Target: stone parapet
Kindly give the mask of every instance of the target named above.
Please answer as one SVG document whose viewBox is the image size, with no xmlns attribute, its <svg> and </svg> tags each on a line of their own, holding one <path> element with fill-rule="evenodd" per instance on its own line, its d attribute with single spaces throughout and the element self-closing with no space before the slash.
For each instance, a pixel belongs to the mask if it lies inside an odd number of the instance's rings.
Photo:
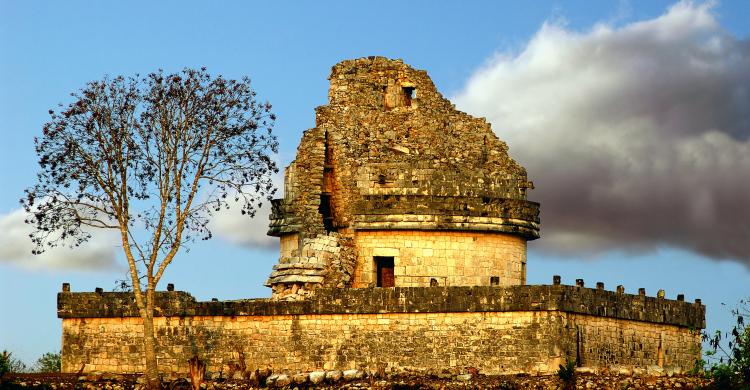
<svg viewBox="0 0 750 390">
<path fill-rule="evenodd" d="M 485 286 L 471 287 L 410 287 L 406 288 L 318 289 L 307 300 L 290 302 L 265 299 L 199 302 L 186 292 L 160 292 L 156 293 L 155 316 L 174 317 L 201 316 L 260 316 L 338 314 L 491 312 L 538 311 L 555 311 L 608 318 L 639 321 L 699 329 L 705 328 L 705 306 L 694 303 L 564 285 L 529 285 L 504 287 Z M 87 293 L 58 293 L 58 318 L 92 318 L 137 317 L 138 313 L 132 294 L 119 292 Z"/>
</svg>

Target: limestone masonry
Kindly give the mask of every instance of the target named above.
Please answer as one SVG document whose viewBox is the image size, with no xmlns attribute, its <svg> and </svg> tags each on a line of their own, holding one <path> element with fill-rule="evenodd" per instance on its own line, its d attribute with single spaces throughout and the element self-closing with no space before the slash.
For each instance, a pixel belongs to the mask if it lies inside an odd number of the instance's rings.
<svg viewBox="0 0 750 390">
<path fill-rule="evenodd" d="M 381 56 L 343 61 L 332 68 L 328 105 L 316 108 L 316 126 L 303 134 L 295 160 L 286 168 L 284 197 L 273 201 L 269 235 L 280 237 L 280 257 L 266 283 L 272 290 L 272 298 L 217 302 L 196 302 L 187 292 L 159 292 L 156 313 L 158 360 L 162 372 L 188 373 L 187 359 L 195 355 L 207 362 L 210 371 L 229 371 L 230 367 L 270 368 L 274 371 L 444 369 L 458 370 L 473 367 L 486 374 L 522 373 L 549 374 L 568 359 L 590 369 L 659 367 L 687 372 L 700 356 L 700 329 L 704 328 L 705 307 L 700 304 L 665 299 L 661 290 L 657 297 L 607 291 L 601 283 L 596 289 L 561 284 L 557 276 L 552 285 L 526 286 L 526 241 L 539 238 L 539 204 L 525 199 L 532 186 L 523 168 L 508 156 L 506 144 L 497 138 L 487 122 L 456 110 L 435 88 L 427 73 Z M 72 293 L 66 290 L 58 295 L 58 316 L 63 319 L 63 371 L 141 372 L 143 368 L 142 324 L 130 293 Z"/>
</svg>

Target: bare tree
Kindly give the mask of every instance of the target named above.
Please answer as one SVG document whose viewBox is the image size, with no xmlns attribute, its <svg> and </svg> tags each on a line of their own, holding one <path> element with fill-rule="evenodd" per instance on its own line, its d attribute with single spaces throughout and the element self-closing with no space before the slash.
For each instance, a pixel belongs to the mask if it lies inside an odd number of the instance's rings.
<svg viewBox="0 0 750 390">
<path fill-rule="evenodd" d="M 146 381 L 152 387 L 158 383 L 154 328 L 154 292 L 165 271 L 180 249 L 197 238 L 206 239 L 212 237 L 207 224 L 213 213 L 237 203 L 240 213 L 253 217 L 264 198 L 269 200 L 275 191 L 270 176 L 279 171 L 269 154 L 277 152 L 278 143 L 271 131 L 275 119 L 270 104 L 257 102 L 248 77 L 239 81 L 210 76 L 204 68 L 198 70 L 186 69 L 176 74 L 164 74 L 161 70 L 143 77 L 114 77 L 88 83 L 79 93 L 72 94 L 74 102 L 66 106 L 60 105 L 60 114 L 50 110 L 51 120 L 43 127 L 43 136 L 35 141 L 40 167 L 36 184 L 28 189 L 21 203 L 31 216 L 27 222 L 36 226 L 31 238 L 36 244 L 35 254 L 58 245 L 77 246 L 89 239 L 91 228 L 112 229 L 118 233 L 127 263 L 136 303 L 143 322 Z"/>
</svg>

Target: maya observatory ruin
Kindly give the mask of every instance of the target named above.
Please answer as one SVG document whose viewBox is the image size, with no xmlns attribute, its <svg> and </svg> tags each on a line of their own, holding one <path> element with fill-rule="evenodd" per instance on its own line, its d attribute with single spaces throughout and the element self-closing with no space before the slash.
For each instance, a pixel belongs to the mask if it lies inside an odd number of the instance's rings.
<svg viewBox="0 0 750 390">
<path fill-rule="evenodd" d="M 280 239 L 280 256 L 265 284 L 271 288 L 271 298 L 200 302 L 184 291 L 159 291 L 156 304 L 157 354 L 161 372 L 187 374 L 189 358 L 199 356 L 213 372 L 243 363 L 248 369 L 270 368 L 275 372 L 307 372 L 323 370 L 475 369 L 484 374 L 552 374 L 569 358 L 578 366 L 599 369 L 660 367 L 678 372 L 688 371 L 701 355 L 699 330 L 705 327 L 705 306 L 678 299 L 625 293 L 621 287 L 609 292 L 602 283 L 593 288 L 562 284 L 559 277 L 551 278 L 551 285 L 526 285 L 527 242 L 540 238 L 540 205 L 526 199 L 533 186 L 524 169 L 508 155 L 508 148 L 486 121 L 459 111 L 438 92 L 426 72 L 381 56 L 342 61 L 331 70 L 328 104 L 315 109 L 316 126 L 303 133 L 295 160 L 285 170 L 284 197 L 273 201 L 268 234 Z M 135 373 L 143 371 L 142 325 L 131 294 L 122 292 L 71 292 L 67 285 L 58 296 L 58 317 L 63 320 L 62 371 Z"/>
</svg>

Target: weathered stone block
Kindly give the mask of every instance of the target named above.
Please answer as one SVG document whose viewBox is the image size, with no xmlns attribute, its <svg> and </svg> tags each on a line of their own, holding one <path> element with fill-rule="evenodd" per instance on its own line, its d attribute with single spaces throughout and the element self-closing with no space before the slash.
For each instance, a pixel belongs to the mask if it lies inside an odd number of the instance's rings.
<svg viewBox="0 0 750 390">
<path fill-rule="evenodd" d="M 344 380 L 353 380 L 362 378 L 363 374 L 361 371 L 354 369 L 350 369 L 352 370 L 347 370 L 343 371 L 342 375 Z"/>
<path fill-rule="evenodd" d="M 324 381 L 326 376 L 326 372 L 324 371 L 314 371 L 309 374 L 309 377 L 310 383 L 315 385 L 320 384 Z"/>
<path fill-rule="evenodd" d="M 325 375 L 325 379 L 330 382 L 334 382 L 339 381 L 342 377 L 343 375 L 341 371 L 337 370 L 333 370 L 331 371 L 327 371 Z"/>
</svg>

